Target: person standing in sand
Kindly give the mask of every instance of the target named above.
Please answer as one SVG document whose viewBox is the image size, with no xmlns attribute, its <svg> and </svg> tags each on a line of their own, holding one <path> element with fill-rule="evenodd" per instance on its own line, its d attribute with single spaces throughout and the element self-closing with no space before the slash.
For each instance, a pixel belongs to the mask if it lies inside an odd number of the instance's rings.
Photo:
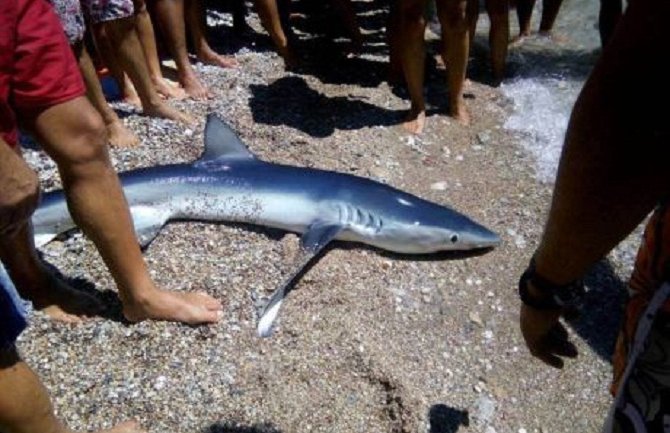
<svg viewBox="0 0 670 433">
<path fill-rule="evenodd" d="M 34 135 L 57 164 L 72 216 L 83 231 L 93 241 L 117 284 L 126 320 L 136 322 L 149 319 L 175 321 L 191 324 L 214 323 L 221 319 L 221 303 L 206 294 L 170 292 L 157 287 L 150 276 L 134 233 L 128 206 L 107 150 L 107 136 L 103 121 L 84 95 L 85 87 L 67 40 L 53 9 L 45 0 L 3 0 L 0 4 L 0 136 L 4 141 L 0 144 L 19 154 L 17 142 L 17 120 Z M 75 290 L 53 275 L 38 256 L 34 246 L 32 229 L 28 220 L 9 235 L 0 236 L 0 257 L 21 295 L 55 319 L 73 322 L 81 320 L 80 316 L 98 312 L 102 307 L 98 300 Z"/>
<path fill-rule="evenodd" d="M 150 73 L 146 56 L 136 29 L 133 0 L 80 0 L 86 18 L 90 25 L 99 52 L 120 86 L 123 90 L 125 81 L 124 73 L 128 75 L 137 93 L 142 110 L 145 115 L 169 119 L 191 125 L 195 123 L 195 119 L 171 106 L 162 99 L 158 92 Z M 124 92 L 126 97 L 129 92 Z"/>
<path fill-rule="evenodd" d="M 427 6 L 427 0 L 398 0 L 397 10 L 398 16 L 398 36 L 390 39 L 399 44 L 398 53 L 411 102 L 410 112 L 402 126 L 412 134 L 422 134 L 426 120 L 424 90 L 425 60 L 424 37 L 426 25 L 425 11 Z M 449 115 L 462 125 L 468 125 L 471 119 L 465 105 L 463 94 L 470 43 L 469 31 L 470 23 L 468 16 L 475 0 L 436 0 L 438 15 L 442 29 L 442 56 L 447 67 L 447 78 Z"/>
<path fill-rule="evenodd" d="M 560 42 L 562 38 L 553 34 L 553 28 L 563 0 L 543 0 L 542 7 L 541 21 L 538 32 L 540 36 L 552 37 Z M 531 35 L 531 22 L 532 14 L 535 4 L 535 0 L 516 0 L 516 4 L 517 16 L 519 24 L 519 35 L 513 39 L 513 43 L 521 42 L 525 38 Z"/>
<path fill-rule="evenodd" d="M 86 85 L 88 98 L 100 114 L 105 124 L 111 145 L 117 147 L 133 147 L 139 145 L 139 138 L 125 126 L 114 110 L 107 103 L 94 67 L 83 43 L 85 28 L 84 20 L 81 10 L 79 0 L 50 0 L 60 20 L 71 47 L 79 63 L 79 67 Z"/>
<path fill-rule="evenodd" d="M 74 433 L 56 417 L 47 390 L 37 376 L 21 358 L 15 346 L 15 341 L 26 325 L 26 317 L 24 309 L 11 280 L 0 262 L 0 431 L 7 433 Z M 37 204 L 39 193 L 37 176 L 6 142 L 0 137 L 0 238 L 8 236 L 26 224 Z M 136 422 L 125 422 L 111 429 L 96 433 L 147 433 Z M 0 16 L 2 16 L 3 5 L 0 5 Z"/>
</svg>

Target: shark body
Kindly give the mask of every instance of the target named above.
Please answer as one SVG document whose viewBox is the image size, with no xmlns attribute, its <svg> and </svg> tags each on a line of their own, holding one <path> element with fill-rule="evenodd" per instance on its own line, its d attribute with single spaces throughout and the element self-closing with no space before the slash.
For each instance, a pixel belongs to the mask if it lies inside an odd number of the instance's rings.
<svg viewBox="0 0 670 433">
<path fill-rule="evenodd" d="M 307 264 L 332 240 L 360 242 L 382 249 L 404 254 L 424 254 L 448 250 L 465 250 L 494 247 L 500 242 L 498 235 L 453 209 L 431 202 L 370 179 L 330 171 L 275 164 L 258 160 L 240 140 L 229 126 L 215 116 L 209 115 L 205 132 L 205 151 L 200 159 L 192 163 L 157 166 L 119 173 L 140 245 L 146 246 L 156 237 L 162 227 L 170 220 L 226 221 L 262 225 L 302 234 L 300 255 L 293 273 L 274 293 L 261 316 L 258 331 L 261 336 L 268 336 L 286 291 Z M 55 191 L 45 195 L 33 218 L 36 245 L 43 245 L 58 235 L 75 227 L 68 211 L 63 191 Z"/>
</svg>

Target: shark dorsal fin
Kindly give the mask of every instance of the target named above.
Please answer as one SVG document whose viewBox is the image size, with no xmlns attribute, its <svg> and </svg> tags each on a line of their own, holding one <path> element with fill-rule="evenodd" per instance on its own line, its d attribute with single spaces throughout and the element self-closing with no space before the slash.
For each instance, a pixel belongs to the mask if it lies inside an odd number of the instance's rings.
<svg viewBox="0 0 670 433">
<path fill-rule="evenodd" d="M 204 135 L 205 149 L 199 161 L 211 161 L 219 159 L 255 159 L 255 157 L 228 124 L 214 114 L 208 114 Z"/>
</svg>

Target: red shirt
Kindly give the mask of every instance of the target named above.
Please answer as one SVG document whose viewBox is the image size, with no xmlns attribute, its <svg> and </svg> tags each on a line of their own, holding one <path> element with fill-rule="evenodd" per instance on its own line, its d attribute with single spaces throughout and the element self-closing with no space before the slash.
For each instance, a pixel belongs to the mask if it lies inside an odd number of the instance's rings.
<svg viewBox="0 0 670 433">
<path fill-rule="evenodd" d="M 12 146 L 17 145 L 17 116 L 34 115 L 45 109 L 85 94 L 85 87 L 78 66 L 60 23 L 51 6 L 44 0 L 0 0 L 0 136 Z"/>
</svg>

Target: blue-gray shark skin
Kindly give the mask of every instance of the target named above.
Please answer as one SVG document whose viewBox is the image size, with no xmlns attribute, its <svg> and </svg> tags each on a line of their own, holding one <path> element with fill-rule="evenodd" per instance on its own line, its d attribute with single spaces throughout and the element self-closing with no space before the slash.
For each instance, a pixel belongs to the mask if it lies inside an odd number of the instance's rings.
<svg viewBox="0 0 670 433">
<path fill-rule="evenodd" d="M 209 115 L 205 131 L 205 151 L 200 159 L 192 163 L 159 166 L 128 171 L 119 174 L 129 206 L 139 241 L 142 246 L 148 245 L 169 220 L 191 220 L 247 223 L 268 226 L 302 234 L 301 245 L 306 255 L 300 269 L 327 244 L 334 239 L 365 243 L 385 250 L 406 254 L 423 254 L 449 250 L 465 250 L 494 247 L 501 241 L 498 235 L 453 209 L 431 202 L 370 179 L 329 171 L 276 164 L 258 160 L 238 138 L 231 128 L 214 115 Z M 36 245 L 43 245 L 61 233 L 75 227 L 69 215 L 62 191 L 55 191 L 45 195 L 33 218 Z"/>
</svg>

